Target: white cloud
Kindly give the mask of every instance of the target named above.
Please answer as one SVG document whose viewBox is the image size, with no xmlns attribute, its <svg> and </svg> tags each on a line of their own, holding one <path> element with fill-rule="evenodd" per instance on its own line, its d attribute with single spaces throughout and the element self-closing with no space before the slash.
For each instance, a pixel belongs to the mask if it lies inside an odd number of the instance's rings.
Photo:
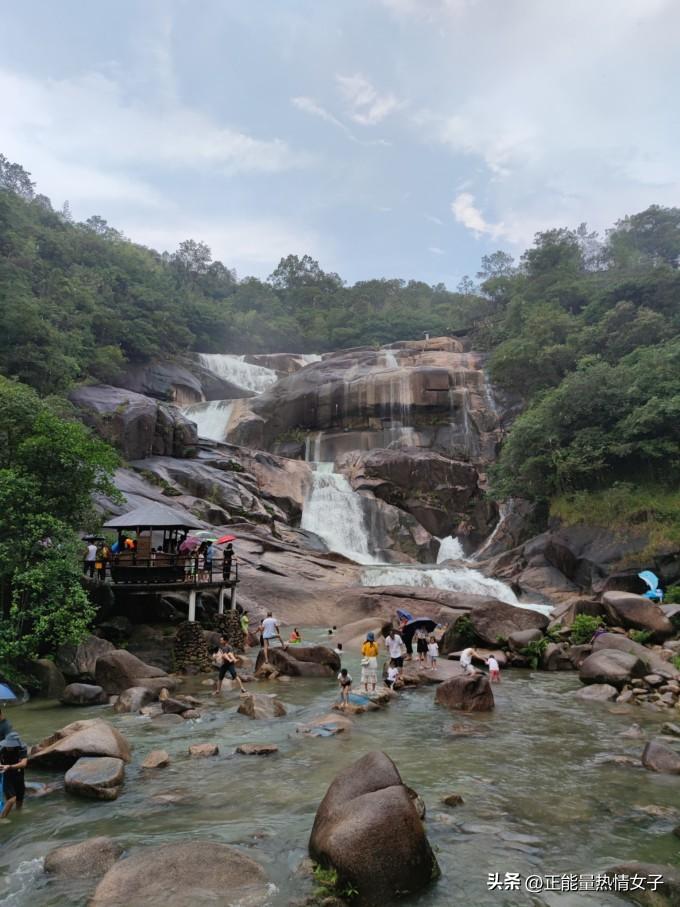
<svg viewBox="0 0 680 907">
<path fill-rule="evenodd" d="M 302 254 L 308 253 L 322 262 L 328 262 L 332 256 L 328 243 L 321 240 L 314 231 L 300 227 L 282 218 L 265 217 L 259 218 L 184 218 L 176 212 L 162 220 L 130 219 L 120 225 L 124 232 L 140 243 L 159 250 L 175 251 L 181 241 L 190 237 L 206 242 L 210 248 L 214 259 L 220 260 L 229 267 L 234 267 L 240 275 L 266 276 L 275 268 L 281 258 L 291 253 Z"/>
<path fill-rule="evenodd" d="M 428 251 L 432 254 L 439 256 L 444 255 L 445 251 L 439 247 L 435 246 L 428 247 Z"/>
<path fill-rule="evenodd" d="M 316 101 L 312 98 L 307 96 L 299 96 L 291 98 L 291 103 L 298 109 L 313 116 L 317 117 L 337 127 L 351 136 L 351 133 L 348 127 Z"/>
<path fill-rule="evenodd" d="M 443 226 L 444 222 L 439 218 L 433 215 L 425 214 L 425 218 L 429 221 L 439 226 Z"/>
<path fill-rule="evenodd" d="M 402 103 L 392 94 L 380 94 L 366 78 L 359 74 L 348 76 L 337 75 L 336 80 L 342 96 L 346 103 L 349 117 L 358 124 L 366 126 L 375 126 L 400 107 Z"/>
<path fill-rule="evenodd" d="M 99 73 L 87 73 L 72 78 L 41 80 L 0 69 L 0 133 L 3 137 L 3 152 L 32 170 L 42 189 L 63 198 L 90 200 L 95 203 L 113 198 L 134 198 L 140 203 L 157 204 L 162 200 L 143 180 L 125 171 L 129 168 L 149 167 L 158 170 L 201 170 L 205 168 L 227 174 L 239 172 L 276 172 L 300 165 L 306 159 L 291 150 L 286 143 L 277 139 L 263 140 L 217 122 L 204 113 L 178 104 L 165 107 L 133 100 L 126 96 L 117 82 Z"/>
<path fill-rule="evenodd" d="M 450 206 L 456 220 L 473 233 L 477 237 L 487 235 L 494 239 L 504 236 L 506 232 L 503 223 L 495 224 L 487 222 L 479 208 L 475 204 L 475 197 L 470 193 L 464 192 L 457 195 Z"/>
</svg>

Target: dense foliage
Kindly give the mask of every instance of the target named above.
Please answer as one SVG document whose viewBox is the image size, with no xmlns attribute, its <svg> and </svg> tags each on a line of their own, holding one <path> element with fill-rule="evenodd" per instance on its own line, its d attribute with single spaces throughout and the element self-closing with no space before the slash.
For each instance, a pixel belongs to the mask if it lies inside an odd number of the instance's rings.
<svg viewBox="0 0 680 907">
<path fill-rule="evenodd" d="M 494 381 L 520 396 L 526 406 L 509 433 L 495 472 L 495 491 L 500 496 L 549 497 L 578 490 L 603 488 L 618 480 L 639 484 L 673 483 L 680 471 L 680 210 L 654 207 L 618 223 L 603 242 L 585 231 L 554 230 L 537 236 L 534 247 L 523 255 L 519 267 L 482 284 L 481 290 L 494 302 L 494 309 L 478 330 L 491 350 L 490 369 Z"/>
<path fill-rule="evenodd" d="M 60 401 L 41 400 L 35 391 L 23 384 L 0 378 L 0 647 L 0 665 L 17 656 L 30 657 L 64 642 L 77 641 L 92 620 L 93 610 L 80 582 L 83 546 L 75 530 L 84 528 L 93 517 L 91 496 L 96 492 L 115 494 L 108 477 L 117 464 L 116 455 L 106 444 L 93 438 L 82 424 L 71 418 Z"/>
</svg>

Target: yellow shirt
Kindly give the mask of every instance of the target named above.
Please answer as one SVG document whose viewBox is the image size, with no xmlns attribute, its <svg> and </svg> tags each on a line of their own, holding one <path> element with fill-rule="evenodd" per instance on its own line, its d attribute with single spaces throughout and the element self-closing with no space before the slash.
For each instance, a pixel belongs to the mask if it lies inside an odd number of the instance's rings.
<svg viewBox="0 0 680 907">
<path fill-rule="evenodd" d="M 362 655 L 365 657 L 377 657 L 378 653 L 378 647 L 376 643 L 368 642 L 363 643 L 362 650 Z"/>
</svg>

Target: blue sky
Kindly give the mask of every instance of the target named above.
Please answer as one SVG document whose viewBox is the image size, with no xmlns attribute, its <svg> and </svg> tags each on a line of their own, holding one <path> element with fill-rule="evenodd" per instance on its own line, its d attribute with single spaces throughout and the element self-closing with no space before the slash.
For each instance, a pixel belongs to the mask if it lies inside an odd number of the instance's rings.
<svg viewBox="0 0 680 907">
<path fill-rule="evenodd" d="M 283 254 L 307 252 L 351 282 L 375 276 L 413 278 L 455 286 L 463 274 L 475 274 L 481 255 L 500 247 L 518 255 L 538 230 L 583 222 L 598 230 L 652 203 L 680 205 L 680 126 L 678 119 L 680 4 L 671 0 L 303 0 L 162 0 L 34 1 L 4 6 L 0 49 L 0 152 L 29 168 L 40 189 L 59 207 L 67 198 L 77 220 L 98 213 L 133 239 L 160 249 L 174 250 L 187 236 L 208 242 L 215 256 L 242 275 L 267 276 Z"/>
</svg>

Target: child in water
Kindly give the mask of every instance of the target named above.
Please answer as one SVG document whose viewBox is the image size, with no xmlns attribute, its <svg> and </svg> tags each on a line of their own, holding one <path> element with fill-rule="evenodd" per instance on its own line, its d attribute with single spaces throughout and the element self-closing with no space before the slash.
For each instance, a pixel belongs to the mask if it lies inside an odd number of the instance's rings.
<svg viewBox="0 0 680 907">
<path fill-rule="evenodd" d="M 399 669 L 395 667 L 388 667 L 387 672 L 387 676 L 385 680 L 385 684 L 388 688 L 392 689 L 395 683 L 399 677 Z"/>
<path fill-rule="evenodd" d="M 487 658 L 486 664 L 489 670 L 489 678 L 491 683 L 500 683 L 500 666 L 498 660 L 492 655 Z"/>
<path fill-rule="evenodd" d="M 432 670 L 436 670 L 437 663 L 437 659 L 439 654 L 439 650 L 438 645 L 434 636 L 431 636 L 429 640 L 428 647 L 428 656 L 429 666 Z"/>
<path fill-rule="evenodd" d="M 302 642 L 302 638 L 300 633 L 298 629 L 294 628 L 289 637 L 289 642 L 293 644 L 298 644 Z"/>
<path fill-rule="evenodd" d="M 349 696 L 351 691 L 352 679 L 346 668 L 342 668 L 337 677 L 340 689 L 341 699 L 341 708 L 345 709 L 349 701 Z"/>
</svg>

